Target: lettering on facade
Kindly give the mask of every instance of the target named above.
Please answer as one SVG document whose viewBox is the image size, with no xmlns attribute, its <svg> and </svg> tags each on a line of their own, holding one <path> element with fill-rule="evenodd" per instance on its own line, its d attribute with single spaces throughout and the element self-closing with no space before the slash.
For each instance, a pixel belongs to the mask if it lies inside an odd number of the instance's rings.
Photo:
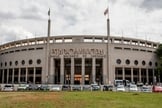
<svg viewBox="0 0 162 108">
<path fill-rule="evenodd" d="M 78 48 L 73 48 L 75 49 L 71 48 L 69 49 L 51 49 L 50 55 L 56 57 L 58 57 L 62 55 L 66 58 L 71 57 L 81 57 L 79 56 L 86 57 L 105 57 L 105 53 L 103 49 L 94 49 L 88 48 L 90 49 L 86 48 L 88 49 Z"/>
</svg>

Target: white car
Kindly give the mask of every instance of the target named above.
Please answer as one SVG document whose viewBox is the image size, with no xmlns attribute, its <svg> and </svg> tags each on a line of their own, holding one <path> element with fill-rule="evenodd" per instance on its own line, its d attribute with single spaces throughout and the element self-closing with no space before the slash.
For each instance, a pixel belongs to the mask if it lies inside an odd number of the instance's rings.
<svg viewBox="0 0 162 108">
<path fill-rule="evenodd" d="M 119 85 L 116 87 L 116 91 L 120 91 L 124 92 L 125 90 L 125 89 L 124 85 Z"/>
<path fill-rule="evenodd" d="M 132 84 L 134 85 L 131 84 L 129 88 L 130 93 L 131 92 L 134 91 L 132 92 L 137 92 L 138 90 L 137 85 Z"/>
<path fill-rule="evenodd" d="M 5 84 L 2 91 L 14 91 L 14 85 L 10 84 L 6 84 L 6 86 Z"/>
<path fill-rule="evenodd" d="M 21 90 L 28 90 L 29 86 L 28 84 L 19 84 L 18 88 L 16 89 Z"/>
<path fill-rule="evenodd" d="M 141 92 L 152 92 L 152 88 L 149 86 L 142 86 Z"/>
<path fill-rule="evenodd" d="M 61 87 L 59 86 L 51 86 L 49 89 L 49 91 L 61 91 Z"/>
</svg>

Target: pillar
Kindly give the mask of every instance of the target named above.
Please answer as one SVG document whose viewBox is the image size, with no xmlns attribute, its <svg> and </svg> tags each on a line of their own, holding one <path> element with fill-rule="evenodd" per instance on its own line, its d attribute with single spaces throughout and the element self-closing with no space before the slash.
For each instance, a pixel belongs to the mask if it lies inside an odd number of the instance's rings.
<svg viewBox="0 0 162 108">
<path fill-rule="evenodd" d="M 7 69 L 7 83 L 8 85 L 9 75 L 9 69 Z"/>
<path fill-rule="evenodd" d="M 92 81 L 93 83 L 96 82 L 96 60 L 93 56 L 92 61 Z"/>
<path fill-rule="evenodd" d="M 82 85 L 86 84 L 85 83 L 85 58 L 82 58 Z"/>
<path fill-rule="evenodd" d="M 74 82 L 74 58 L 71 58 L 71 83 L 73 86 Z"/>
<path fill-rule="evenodd" d="M 28 68 L 26 68 L 26 73 L 25 78 L 26 84 L 28 81 L 28 77 L 27 79 L 28 75 Z"/>
<path fill-rule="evenodd" d="M 36 67 L 34 67 L 33 80 L 34 85 L 35 84 L 36 74 Z"/>
<path fill-rule="evenodd" d="M 61 71 L 60 78 L 60 83 L 63 84 L 64 84 L 64 57 L 61 57 L 61 64 L 60 73 Z"/>
<path fill-rule="evenodd" d="M 4 68 L 2 71 L 2 83 L 4 83 Z"/>
<path fill-rule="evenodd" d="M 12 83 L 14 83 L 14 67 L 12 70 Z"/>
<path fill-rule="evenodd" d="M 131 82 L 135 81 L 133 79 L 133 68 L 131 68 Z"/>
<path fill-rule="evenodd" d="M 146 81 L 148 84 L 149 80 L 148 69 L 147 67 L 146 72 Z"/>
<path fill-rule="evenodd" d="M 49 79 L 49 83 L 54 84 L 54 59 L 52 57 L 50 60 L 50 66 Z"/>
<path fill-rule="evenodd" d="M 122 67 L 122 79 L 125 80 L 125 69 L 126 68 Z"/>
<path fill-rule="evenodd" d="M 103 84 L 108 84 L 108 80 L 107 71 L 107 62 L 106 58 L 103 58 Z"/>
<path fill-rule="evenodd" d="M 18 83 L 20 83 L 20 75 L 21 77 L 20 71 L 21 71 L 19 67 L 18 72 Z"/>
<path fill-rule="evenodd" d="M 142 82 L 141 77 L 141 68 L 139 68 L 139 82 Z"/>
</svg>

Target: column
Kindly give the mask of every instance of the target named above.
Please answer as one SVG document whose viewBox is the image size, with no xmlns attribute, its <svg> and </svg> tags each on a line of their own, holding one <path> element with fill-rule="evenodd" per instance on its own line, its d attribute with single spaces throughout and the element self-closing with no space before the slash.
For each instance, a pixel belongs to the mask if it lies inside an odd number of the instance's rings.
<svg viewBox="0 0 162 108">
<path fill-rule="evenodd" d="M 155 71 L 155 69 L 153 69 L 153 79 L 152 83 L 153 81 L 153 86 L 156 82 Z"/>
<path fill-rule="evenodd" d="M 61 57 L 61 65 L 60 70 L 61 74 L 60 75 L 60 83 L 63 84 L 64 84 L 64 57 Z"/>
<path fill-rule="evenodd" d="M 36 74 L 36 68 L 34 67 L 33 79 L 33 83 L 35 84 Z"/>
<path fill-rule="evenodd" d="M 20 76 L 22 75 L 20 73 L 21 71 L 19 67 L 18 72 L 18 83 L 20 83 Z"/>
<path fill-rule="evenodd" d="M 71 58 L 71 83 L 73 86 L 74 82 L 74 58 Z"/>
<path fill-rule="evenodd" d="M 125 80 L 125 69 L 126 68 L 122 67 L 122 79 Z"/>
<path fill-rule="evenodd" d="M 82 85 L 86 84 L 85 83 L 85 58 L 82 58 Z"/>
<path fill-rule="evenodd" d="M 103 84 L 108 84 L 110 82 L 108 82 L 107 69 L 107 62 L 106 58 L 103 58 Z"/>
<path fill-rule="evenodd" d="M 142 82 L 141 77 L 141 68 L 139 68 L 139 82 Z"/>
<path fill-rule="evenodd" d="M 135 81 L 133 79 L 133 68 L 131 68 L 131 82 Z"/>
<path fill-rule="evenodd" d="M 14 67 L 12 70 L 12 82 L 14 85 Z"/>
<path fill-rule="evenodd" d="M 7 83 L 8 85 L 9 75 L 9 69 L 7 69 Z"/>
<path fill-rule="evenodd" d="M 26 66 L 26 73 L 25 78 L 26 84 L 28 81 L 28 77 L 27 79 L 28 75 L 28 68 Z"/>
<path fill-rule="evenodd" d="M 52 57 L 50 60 L 50 66 L 49 79 L 49 83 L 53 84 L 54 82 L 54 59 Z"/>
<path fill-rule="evenodd" d="M 96 82 L 96 60 L 93 56 L 92 61 L 92 79 L 93 83 Z"/>
<path fill-rule="evenodd" d="M 147 67 L 146 72 L 146 81 L 148 84 L 149 80 L 148 69 Z"/>
<path fill-rule="evenodd" d="M 4 68 L 2 71 L 2 83 L 4 83 Z"/>
</svg>

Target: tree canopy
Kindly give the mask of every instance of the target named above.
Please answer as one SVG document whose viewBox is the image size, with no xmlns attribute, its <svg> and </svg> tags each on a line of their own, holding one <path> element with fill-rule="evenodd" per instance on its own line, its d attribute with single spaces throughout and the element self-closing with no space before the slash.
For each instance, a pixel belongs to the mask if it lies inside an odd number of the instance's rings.
<svg viewBox="0 0 162 108">
<path fill-rule="evenodd" d="M 161 43 L 156 51 L 157 57 L 160 58 L 162 57 L 162 45 Z"/>
</svg>

